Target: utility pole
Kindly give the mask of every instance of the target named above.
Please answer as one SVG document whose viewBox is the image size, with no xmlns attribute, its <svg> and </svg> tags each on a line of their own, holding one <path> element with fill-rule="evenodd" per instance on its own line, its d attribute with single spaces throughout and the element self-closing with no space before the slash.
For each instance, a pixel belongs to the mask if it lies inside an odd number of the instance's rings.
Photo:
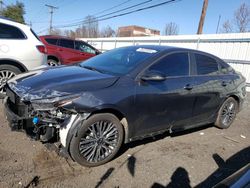
<svg viewBox="0 0 250 188">
<path fill-rule="evenodd" d="M 0 0 L 0 13 L 3 9 L 3 4 L 4 6 L 3 0 Z"/>
<path fill-rule="evenodd" d="M 47 6 L 50 10 L 49 14 L 50 12 L 50 23 L 49 32 L 51 35 L 52 29 L 52 21 L 54 10 L 54 9 L 58 9 L 59 8 L 51 5 L 45 4 L 45 6 Z"/>
<path fill-rule="evenodd" d="M 219 15 L 219 17 L 217 25 L 216 33 L 217 35 L 218 31 L 220 23 L 221 15 Z"/>
<path fill-rule="evenodd" d="M 202 34 L 203 30 L 203 27 L 205 19 L 207 8 L 208 4 L 208 0 L 204 0 L 203 5 L 202 11 L 199 23 L 197 34 Z"/>
</svg>

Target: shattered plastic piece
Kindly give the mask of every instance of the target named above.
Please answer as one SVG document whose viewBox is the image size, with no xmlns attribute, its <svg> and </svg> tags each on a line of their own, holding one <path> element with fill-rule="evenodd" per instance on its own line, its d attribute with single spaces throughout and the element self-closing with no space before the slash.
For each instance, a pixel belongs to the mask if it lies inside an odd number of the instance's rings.
<svg viewBox="0 0 250 188">
<path fill-rule="evenodd" d="M 35 123 L 35 125 L 39 122 L 39 118 L 38 117 L 34 117 L 32 121 L 34 125 Z"/>
<path fill-rule="evenodd" d="M 245 139 L 246 137 L 247 136 L 241 135 L 240 136 L 240 137 Z"/>
</svg>

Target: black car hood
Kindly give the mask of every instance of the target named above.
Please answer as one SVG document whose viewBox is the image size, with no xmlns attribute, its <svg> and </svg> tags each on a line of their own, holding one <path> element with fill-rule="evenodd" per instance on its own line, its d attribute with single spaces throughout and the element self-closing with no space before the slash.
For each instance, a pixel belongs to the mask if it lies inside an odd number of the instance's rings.
<svg viewBox="0 0 250 188">
<path fill-rule="evenodd" d="M 29 72 L 17 76 L 10 80 L 9 79 L 8 85 L 21 99 L 27 101 L 40 99 L 57 97 L 81 93 L 85 91 L 89 91 L 96 90 L 108 87 L 115 83 L 119 77 L 100 73 L 92 70 L 89 70 L 79 66 L 63 66 L 61 67 L 51 68 L 47 68 Z"/>
</svg>

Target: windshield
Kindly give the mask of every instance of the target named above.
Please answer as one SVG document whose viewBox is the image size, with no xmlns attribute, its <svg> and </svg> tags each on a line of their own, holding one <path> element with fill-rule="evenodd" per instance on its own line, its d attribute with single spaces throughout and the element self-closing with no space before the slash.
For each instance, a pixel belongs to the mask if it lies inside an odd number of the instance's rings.
<svg viewBox="0 0 250 188">
<path fill-rule="evenodd" d="M 89 59 L 80 64 L 81 67 L 85 67 L 85 68 L 104 73 L 115 75 L 124 75 L 128 73 L 140 64 L 144 60 L 153 56 L 157 53 L 157 51 L 153 49 L 144 48 L 133 46 L 135 47 L 127 47 L 115 49 Z"/>
</svg>

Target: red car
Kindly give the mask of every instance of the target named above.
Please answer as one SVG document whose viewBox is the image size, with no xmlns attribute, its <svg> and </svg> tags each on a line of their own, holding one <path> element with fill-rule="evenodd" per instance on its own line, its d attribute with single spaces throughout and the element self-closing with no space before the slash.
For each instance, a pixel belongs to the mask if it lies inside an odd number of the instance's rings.
<svg viewBox="0 0 250 188">
<path fill-rule="evenodd" d="M 83 61 L 101 53 L 99 51 L 90 45 L 83 41 L 79 40 L 74 40 L 70 38 L 60 36 L 46 35 L 44 36 L 40 36 L 41 41 L 43 42 L 47 49 L 48 53 L 48 58 L 47 63 L 52 66 L 55 66 L 63 64 L 66 65 Z"/>
</svg>

